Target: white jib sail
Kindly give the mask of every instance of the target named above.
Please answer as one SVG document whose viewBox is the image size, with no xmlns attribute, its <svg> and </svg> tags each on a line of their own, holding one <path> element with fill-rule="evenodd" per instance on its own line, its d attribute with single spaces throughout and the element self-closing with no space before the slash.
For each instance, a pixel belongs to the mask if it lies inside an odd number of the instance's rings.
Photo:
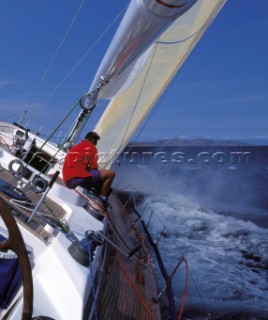
<svg viewBox="0 0 268 320">
<path fill-rule="evenodd" d="M 139 75 L 124 93 L 112 99 L 98 123 L 95 130 L 101 137 L 98 147 L 100 154 L 100 159 L 99 163 L 101 168 L 109 168 L 117 156 L 124 148 L 138 127 L 181 66 L 205 31 L 226 1 L 227 0 L 199 0 L 195 5 L 182 16 L 175 20 L 172 24 L 160 37 L 153 45 L 150 55 L 145 64 L 142 71 Z"/>
</svg>

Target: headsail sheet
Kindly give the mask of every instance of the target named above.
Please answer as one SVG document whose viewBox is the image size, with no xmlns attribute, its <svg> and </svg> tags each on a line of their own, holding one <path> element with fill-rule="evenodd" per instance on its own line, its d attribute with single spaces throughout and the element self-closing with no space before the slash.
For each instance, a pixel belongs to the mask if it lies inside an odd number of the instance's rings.
<svg viewBox="0 0 268 320">
<path fill-rule="evenodd" d="M 145 64 L 142 71 L 129 88 L 122 94 L 113 98 L 96 126 L 95 131 L 99 133 L 101 138 L 98 148 L 103 157 L 100 161 L 100 167 L 105 168 L 110 167 L 113 161 L 126 145 L 138 127 L 181 66 L 207 28 L 213 20 L 225 2 L 227 0 L 199 0 L 196 4 L 183 15 L 174 21 L 170 27 L 165 31 L 153 45 L 150 55 Z"/>
</svg>

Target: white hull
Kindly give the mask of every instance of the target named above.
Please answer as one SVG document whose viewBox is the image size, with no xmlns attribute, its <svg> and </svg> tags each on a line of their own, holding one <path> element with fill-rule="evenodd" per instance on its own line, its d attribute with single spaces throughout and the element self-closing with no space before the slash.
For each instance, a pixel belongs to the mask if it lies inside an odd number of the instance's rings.
<svg viewBox="0 0 268 320">
<path fill-rule="evenodd" d="M 98 313 L 101 314 L 101 319 L 117 319 L 122 312 L 127 316 L 132 313 L 128 310 L 131 304 L 134 311 L 134 318 L 141 319 L 147 319 L 147 310 L 134 305 L 140 303 L 133 295 L 133 288 L 127 280 L 122 281 L 123 271 L 119 264 L 119 259 L 114 266 L 115 255 L 127 266 L 128 272 L 135 282 L 137 265 L 141 263 L 143 279 L 147 280 L 149 286 L 143 285 L 139 289 L 146 303 L 152 310 L 157 319 L 160 315 L 158 305 L 152 302 L 157 295 L 152 272 L 149 262 L 146 269 L 138 257 L 126 258 L 129 250 L 137 245 L 138 240 L 132 224 L 131 218 L 127 217 L 125 210 L 114 196 L 111 196 L 112 210 L 105 209 L 99 205 L 94 197 L 83 194 L 81 189 L 73 190 L 67 189 L 59 177 L 45 197 L 45 207 L 42 203 L 30 222 L 28 218 L 33 214 L 30 210 L 25 218 L 25 210 L 19 215 L 14 211 L 18 225 L 27 248 L 31 252 L 30 257 L 32 272 L 34 297 L 33 304 L 33 316 L 46 316 L 57 320 L 92 319 L 95 311 L 95 299 L 98 299 Z M 40 221 L 40 212 L 46 212 L 52 222 L 55 215 L 62 221 L 66 221 L 74 236 L 79 240 L 83 239 L 87 230 L 96 234 L 102 233 L 112 241 L 112 245 L 107 246 L 107 241 L 102 241 L 102 245 L 97 247 L 93 263 L 91 267 L 83 265 L 75 260 L 68 250 L 73 242 L 50 223 Z M 34 203 L 38 205 L 41 193 L 37 194 L 31 189 L 31 183 L 39 171 L 24 162 L 24 166 L 32 173 L 21 177 L 14 177 L 9 171 L 10 163 L 14 160 L 21 160 L 13 155 L 7 148 L 7 143 L 3 143 L 3 139 L 12 141 L 12 135 L 8 139 L 1 134 L 2 140 L 0 147 L 0 162 L 2 169 L 0 173 L 0 178 L 23 190 Z M 15 303 L 15 307 L 6 319 L 15 320 L 20 319 L 23 309 L 23 291 L 21 287 L 8 308 L 0 311 L 1 319 L 10 311 L 11 306 Z M 21 203 L 18 203 L 1 191 L 0 195 L 8 205 L 21 211 Z M 0 216 L 0 232 L 2 236 L 8 237 L 6 225 Z M 126 295 L 130 297 L 128 304 L 124 304 L 125 310 L 117 301 Z M 39 176 L 49 181 L 52 180 L 48 170 L 48 174 Z M 110 272 L 104 271 L 110 268 L 114 270 L 115 279 L 111 278 Z M 145 251 L 141 242 L 142 248 L 136 248 L 144 257 Z M 46 211 L 46 205 L 55 211 L 55 214 Z M 109 308 L 113 310 L 114 318 L 110 316 Z M 93 277 L 95 286 L 93 291 L 92 284 Z M 12 168 L 16 171 L 16 164 Z M 114 234 L 111 239 L 111 230 Z M 110 288 L 109 285 L 116 286 Z M 113 253 L 109 253 L 112 249 Z M 137 283 L 137 287 L 141 284 Z"/>
<path fill-rule="evenodd" d="M 64 234 L 59 232 L 55 236 L 55 230 L 48 225 L 44 226 L 50 234 L 52 231 L 52 235 L 46 243 L 42 241 L 31 231 L 23 224 L 19 222 L 19 227 L 26 245 L 32 250 L 31 258 L 34 289 L 34 315 L 45 315 L 57 319 L 82 319 L 83 306 L 90 289 L 90 273 L 89 269 L 81 265 L 74 260 L 68 252 L 68 248 L 71 244 Z M 104 224 L 93 217 L 83 208 L 85 202 L 80 195 L 60 184 L 55 183 L 46 197 L 58 204 L 65 212 L 64 218 L 79 239 L 83 238 L 87 230 L 99 231 L 104 229 Z M 9 162 L 17 158 L 4 149 L 0 148 L 0 159 L 1 167 L 8 169 Z M 10 319 L 20 319 L 22 310 L 22 293 L 20 289 L 17 296 L 20 300 Z M 28 184 L 30 181 L 24 178 L 18 181 L 17 186 Z M 0 221 L 0 232 L 4 235 L 6 228 L 1 218 Z M 94 269 L 98 262 L 98 258 L 94 262 Z M 30 167 L 29 167 L 34 172 L 39 173 Z M 45 178 L 50 181 L 50 176 Z M 1 311 L 4 317 L 5 311 Z"/>
</svg>

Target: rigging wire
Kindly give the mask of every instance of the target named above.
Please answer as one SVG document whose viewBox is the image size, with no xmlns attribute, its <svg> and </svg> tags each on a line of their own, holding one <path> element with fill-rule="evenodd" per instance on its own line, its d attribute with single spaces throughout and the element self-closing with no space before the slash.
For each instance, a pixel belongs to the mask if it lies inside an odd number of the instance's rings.
<svg viewBox="0 0 268 320">
<path fill-rule="evenodd" d="M 59 84 L 54 90 L 47 98 L 44 102 L 45 103 L 49 101 L 49 100 L 57 91 L 75 70 L 87 56 L 100 41 L 115 23 L 120 17 L 123 13 L 126 10 L 127 6 L 125 6 L 112 22 L 91 46 L 75 65 L 71 70 Z M 47 74 L 54 62 L 67 36 L 70 32 L 72 25 L 73 25 L 85 2 L 85 0 L 82 0 L 82 1 L 74 18 L 73 19 L 71 24 L 65 34 L 50 63 L 46 71 L 43 76 L 38 85 L 38 89 L 45 78 Z M 41 150 L 44 146 L 46 144 L 65 121 L 71 113 L 76 107 L 79 103 L 80 102 L 77 102 L 59 124 L 52 132 L 42 145 L 40 149 Z M 35 153 L 30 160 L 29 163 L 32 161 L 35 156 Z M 61 149 L 59 149 L 52 159 L 54 159 L 56 155 L 60 150 Z M 36 90 L 36 94 L 37 92 L 39 90 Z"/>
<path fill-rule="evenodd" d="M 67 74 L 64 78 L 49 95 L 43 102 L 44 104 L 48 102 L 65 82 L 76 69 L 82 62 L 91 52 L 106 34 L 123 14 L 126 10 L 127 6 L 125 6 L 121 11 L 98 38 L 90 47 L 86 52 L 73 67 Z M 82 9 L 83 6 L 86 1 L 87 0 L 82 0 L 79 7 L 66 32 L 64 36 L 54 54 L 45 72 L 40 80 L 38 85 L 34 92 L 33 97 L 35 97 L 40 89 L 41 85 L 43 82 L 55 61 L 66 39 L 69 34 L 74 23 Z M 46 141 L 46 142 L 52 137 L 52 133 Z M 56 130 L 53 131 L 53 133 L 56 132 L 59 127 L 59 125 Z M 65 117 L 64 120 L 65 121 L 67 117 Z M 64 122 L 62 121 L 60 125 Z"/>
<path fill-rule="evenodd" d="M 105 35 L 120 17 L 123 13 L 126 10 L 127 6 L 125 6 L 112 22 L 91 46 L 82 57 L 60 83 L 48 97 L 44 102 L 45 103 L 52 97 L 73 72 L 81 63 L 92 50 Z M 66 120 L 79 103 L 79 100 L 71 109 L 63 119 L 52 132 L 39 149 L 41 150 L 45 145 L 53 136 L 60 127 Z M 63 39 L 65 39 L 70 31 L 68 30 L 70 29 L 79 13 L 80 12 L 85 0 L 82 0 L 82 1 L 78 10 L 70 26 Z M 33 160 L 37 153 L 34 153 L 28 164 Z M 57 152 L 53 157 L 50 162 L 53 160 L 62 147 L 62 145 Z M 64 41 L 62 39 L 62 41 L 58 49 L 58 52 Z M 53 56 L 56 57 L 56 54 Z"/>
<path fill-rule="evenodd" d="M 56 87 L 49 96 L 45 99 L 44 103 L 47 103 L 51 98 L 58 90 L 70 76 L 77 68 L 82 62 L 96 46 L 111 28 L 122 15 L 125 12 L 126 8 L 125 6 L 123 9 L 108 26 L 100 36 L 95 41 L 84 54 L 73 67 L 67 74 L 63 79 Z"/>
<path fill-rule="evenodd" d="M 78 106 L 79 102 L 78 100 L 62 120 L 57 126 L 43 143 L 39 149 L 35 152 L 26 164 L 26 168 L 33 160 L 47 143 L 54 135 L 61 126 L 66 120 L 76 107 Z M 52 162 L 63 147 L 63 145 L 61 145 L 58 149 L 56 153 L 54 155 L 50 160 L 48 163 L 48 164 Z M 41 173 L 41 171 L 39 175 L 40 177 Z"/>
<path fill-rule="evenodd" d="M 64 35 L 52 58 L 48 65 L 48 66 L 40 80 L 33 94 L 32 98 L 36 97 L 40 89 L 40 88 L 48 74 L 56 59 L 66 39 L 71 31 L 72 28 L 79 14 L 82 9 L 83 5 L 85 4 L 86 0 L 82 0 L 78 9 L 73 18 Z"/>
<path fill-rule="evenodd" d="M 79 14 L 86 0 L 82 0 L 78 9 L 69 26 L 61 41 L 52 58 L 47 68 L 38 85 L 38 89 L 46 77 L 51 68 L 55 61 L 65 41 L 71 30 L 73 25 Z"/>
</svg>

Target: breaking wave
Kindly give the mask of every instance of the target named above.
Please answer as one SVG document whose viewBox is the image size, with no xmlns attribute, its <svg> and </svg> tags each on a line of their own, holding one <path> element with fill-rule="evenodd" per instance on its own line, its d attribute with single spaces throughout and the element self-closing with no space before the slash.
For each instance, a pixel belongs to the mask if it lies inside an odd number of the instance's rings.
<svg viewBox="0 0 268 320">
<path fill-rule="evenodd" d="M 156 240 L 161 232 L 163 236 L 159 242 L 159 249 L 170 275 L 182 255 L 189 263 L 190 273 L 188 294 L 185 312 L 197 319 L 204 319 L 205 315 L 211 314 L 223 316 L 236 314 L 242 311 L 248 314 L 262 314 L 267 316 L 268 294 L 267 274 L 268 268 L 268 230 L 260 227 L 250 221 L 246 221 L 232 216 L 207 210 L 184 196 L 176 194 L 163 197 L 149 197 L 146 201 L 150 202 L 150 210 L 153 210 L 155 219 L 151 220 L 151 229 Z M 173 279 L 173 285 L 176 298 L 176 305 L 180 305 L 180 298 L 183 292 L 185 272 L 183 267 Z M 159 271 L 157 271 L 158 284 L 161 289 L 164 285 Z M 244 319 L 252 319 L 244 315 Z M 163 233 L 164 226 L 168 227 Z"/>
<path fill-rule="evenodd" d="M 268 184 L 267 167 L 259 161 L 256 165 L 239 165 L 209 166 L 195 165 L 175 166 L 170 163 L 166 165 L 150 165 L 142 164 L 121 166 L 117 173 L 118 188 L 130 192 L 139 191 L 140 196 L 139 210 L 143 215 L 145 222 L 150 221 L 150 232 L 158 243 L 159 249 L 169 274 L 171 273 L 182 256 L 187 259 L 190 271 L 188 292 L 183 319 L 220 319 L 231 320 L 268 319 L 268 218 L 267 214 L 268 204 L 267 192 Z M 173 279 L 173 288 L 177 307 L 181 302 L 184 288 L 185 276 L 185 270 L 182 265 Z M 157 281 L 160 291 L 164 286 L 160 271 L 156 269 Z M 130 180 L 131 184 L 123 184 Z"/>
</svg>

